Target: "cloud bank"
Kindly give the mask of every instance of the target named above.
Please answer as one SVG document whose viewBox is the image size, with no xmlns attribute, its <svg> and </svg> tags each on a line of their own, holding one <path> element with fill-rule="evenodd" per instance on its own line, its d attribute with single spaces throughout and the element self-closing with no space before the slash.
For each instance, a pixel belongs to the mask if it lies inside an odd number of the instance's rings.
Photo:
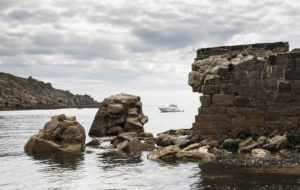
<svg viewBox="0 0 300 190">
<path fill-rule="evenodd" d="M 136 93 L 146 97 L 154 103 L 161 97 L 177 100 L 181 97 L 189 98 L 193 96 L 190 88 L 187 84 L 187 76 L 195 54 L 195 50 L 202 47 L 224 45 L 259 42 L 290 41 L 291 47 L 300 47 L 300 11 L 300 2 L 295 0 L 288 1 L 278 0 L 249 0 L 245 1 L 223 0 L 210 1 L 206 0 L 191 0 L 187 1 L 175 0 L 130 1 L 120 0 L 109 1 L 83 0 L 64 1 L 54 0 L 0 0 L 0 67 L 2 71 L 26 77 L 30 75 L 41 80 L 52 82 L 55 87 L 71 90 L 76 93 L 88 93 L 100 100 L 104 97 L 121 91 Z"/>
</svg>

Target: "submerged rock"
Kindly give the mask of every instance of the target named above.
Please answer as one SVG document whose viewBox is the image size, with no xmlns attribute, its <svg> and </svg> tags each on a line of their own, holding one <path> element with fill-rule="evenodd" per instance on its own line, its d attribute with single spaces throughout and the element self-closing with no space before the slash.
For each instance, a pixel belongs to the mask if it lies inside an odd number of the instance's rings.
<svg viewBox="0 0 300 190">
<path fill-rule="evenodd" d="M 89 136 L 99 136 L 118 135 L 124 132 L 144 132 L 143 125 L 148 122 L 148 117 L 143 114 L 142 108 L 142 104 L 139 96 L 136 96 L 122 93 L 120 94 L 114 95 L 107 98 L 103 101 L 96 115 L 92 125 L 89 131 Z"/>
<path fill-rule="evenodd" d="M 32 136 L 25 145 L 24 148 L 26 153 L 30 154 L 47 153 L 60 151 L 67 152 L 79 152 L 84 150 L 85 139 L 86 137 L 84 128 L 77 122 L 75 117 L 67 117 L 63 115 L 52 116 L 51 121 L 46 123 L 43 129 L 39 131 L 39 133 Z"/>
<path fill-rule="evenodd" d="M 117 145 L 117 149 L 120 150 L 121 150 L 128 153 L 131 152 L 145 151 L 150 150 L 152 150 L 156 147 L 152 144 L 149 144 L 145 142 L 144 143 L 137 141 L 129 141 L 127 140 Z"/>
<path fill-rule="evenodd" d="M 86 143 L 86 146 L 99 146 L 101 143 L 102 142 L 98 139 L 92 139 L 90 142 Z"/>
<path fill-rule="evenodd" d="M 156 142 L 158 146 L 167 147 L 165 146 L 175 145 L 179 145 L 180 148 L 184 148 L 194 143 L 194 140 L 190 134 L 190 130 L 186 129 L 180 129 L 176 130 L 169 130 L 165 132 L 161 133 L 159 133 L 157 139 L 156 137 Z"/>
<path fill-rule="evenodd" d="M 175 154 L 182 150 L 177 146 L 179 145 L 173 145 L 166 147 L 162 147 L 154 151 L 150 152 L 146 157 L 152 160 L 163 160 L 168 161 L 175 160 Z"/>
</svg>

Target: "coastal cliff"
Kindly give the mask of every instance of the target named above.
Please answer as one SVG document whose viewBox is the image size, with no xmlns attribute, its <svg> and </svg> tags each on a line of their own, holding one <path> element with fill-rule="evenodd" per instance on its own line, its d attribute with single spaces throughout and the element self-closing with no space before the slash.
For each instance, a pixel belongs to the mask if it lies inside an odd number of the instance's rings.
<svg viewBox="0 0 300 190">
<path fill-rule="evenodd" d="M 31 77 L 27 78 L 23 78 L 19 77 L 9 74 L 1 72 L 0 75 L 0 110 L 14 110 L 37 109 L 47 109 L 70 108 L 93 108 L 99 107 L 100 103 L 96 101 L 88 95 L 75 95 L 67 91 L 57 89 L 53 88 L 51 84 L 42 82 L 35 79 Z"/>
<path fill-rule="evenodd" d="M 200 138 L 222 139 L 238 135 L 243 131 L 257 135 L 267 135 L 284 134 L 290 137 L 296 141 L 299 141 L 300 133 L 300 54 L 297 49 L 290 51 L 288 42 L 270 43 L 252 44 L 233 46 L 226 46 L 211 48 L 205 48 L 197 50 L 197 56 L 192 66 L 192 70 L 189 75 L 189 84 L 193 89 L 194 92 L 198 92 L 202 94 L 200 98 L 201 105 L 192 128 L 193 134 L 202 137 Z"/>
</svg>

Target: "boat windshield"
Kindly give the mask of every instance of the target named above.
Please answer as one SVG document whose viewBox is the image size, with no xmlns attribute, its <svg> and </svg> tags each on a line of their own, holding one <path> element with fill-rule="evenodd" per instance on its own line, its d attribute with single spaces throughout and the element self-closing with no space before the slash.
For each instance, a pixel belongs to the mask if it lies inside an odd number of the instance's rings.
<svg viewBox="0 0 300 190">
<path fill-rule="evenodd" d="M 170 104 L 169 107 L 173 107 L 177 108 L 178 106 L 174 104 Z"/>
</svg>

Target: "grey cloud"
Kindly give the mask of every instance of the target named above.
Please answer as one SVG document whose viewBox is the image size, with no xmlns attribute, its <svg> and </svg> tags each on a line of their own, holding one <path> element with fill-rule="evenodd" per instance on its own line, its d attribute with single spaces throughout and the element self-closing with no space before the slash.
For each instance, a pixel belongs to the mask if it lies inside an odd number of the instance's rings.
<svg viewBox="0 0 300 190">
<path fill-rule="evenodd" d="M 38 34 L 32 36 L 33 45 L 30 49 L 29 47 L 27 52 L 31 54 L 64 54 L 72 57 L 75 59 L 95 59 L 100 58 L 105 59 L 118 60 L 125 57 L 124 56 L 121 49 L 117 45 L 110 41 L 106 39 L 99 37 L 86 37 L 78 35 L 70 34 L 46 33 L 45 34 L 41 33 L 36 33 Z"/>
<path fill-rule="evenodd" d="M 10 18 L 18 20 L 25 20 L 32 17 L 33 15 L 33 14 L 27 11 L 23 10 L 15 10 L 11 12 L 7 15 L 10 17 Z"/>
<path fill-rule="evenodd" d="M 265 41 L 290 40 L 293 47 L 300 47 L 300 38 L 298 33 L 300 26 L 296 21 L 300 19 L 300 4 L 296 1 L 272 1 L 268 0 L 242 1 L 197 1 L 180 1 L 176 0 L 156 1 L 114 1 L 114 3 L 101 1 L 85 0 L 64 1 L 0 0 L 0 64 L 0 68 L 8 72 L 25 75 L 25 74 L 50 78 L 72 76 L 84 79 L 90 79 L 108 81 L 115 83 L 144 87 L 141 81 L 148 81 L 147 87 L 154 89 L 175 88 L 185 82 L 185 73 L 172 78 L 175 69 L 164 69 L 164 62 L 171 62 L 175 65 L 190 64 L 194 55 L 185 56 L 181 55 L 202 46 L 209 46 L 243 42 L 252 39 L 243 39 L 243 37 L 252 34 Z M 165 83 L 151 82 L 151 78 L 163 78 Z M 130 68 L 117 68 L 125 62 L 130 63 Z M 150 64 L 155 65 L 156 72 L 146 67 Z M 49 60 L 56 63 L 56 65 L 50 65 Z M 174 84 L 168 86 L 168 80 Z M 109 65 L 105 62 L 115 62 Z"/>
<path fill-rule="evenodd" d="M 168 48 L 176 48 L 183 47 L 193 42 L 194 37 L 188 34 L 187 31 L 183 31 L 177 30 L 178 31 L 166 30 L 157 30 L 146 28 L 137 28 L 133 30 L 133 35 L 135 35 L 140 39 L 146 44 L 151 44 L 156 46 L 160 46 Z"/>
<path fill-rule="evenodd" d="M 23 9 L 15 9 L 7 13 L 6 18 L 8 21 L 21 22 L 23 23 L 21 24 L 35 24 L 52 23 L 57 22 L 59 19 L 59 14 L 54 11 L 46 9 L 31 10 Z"/>
</svg>

